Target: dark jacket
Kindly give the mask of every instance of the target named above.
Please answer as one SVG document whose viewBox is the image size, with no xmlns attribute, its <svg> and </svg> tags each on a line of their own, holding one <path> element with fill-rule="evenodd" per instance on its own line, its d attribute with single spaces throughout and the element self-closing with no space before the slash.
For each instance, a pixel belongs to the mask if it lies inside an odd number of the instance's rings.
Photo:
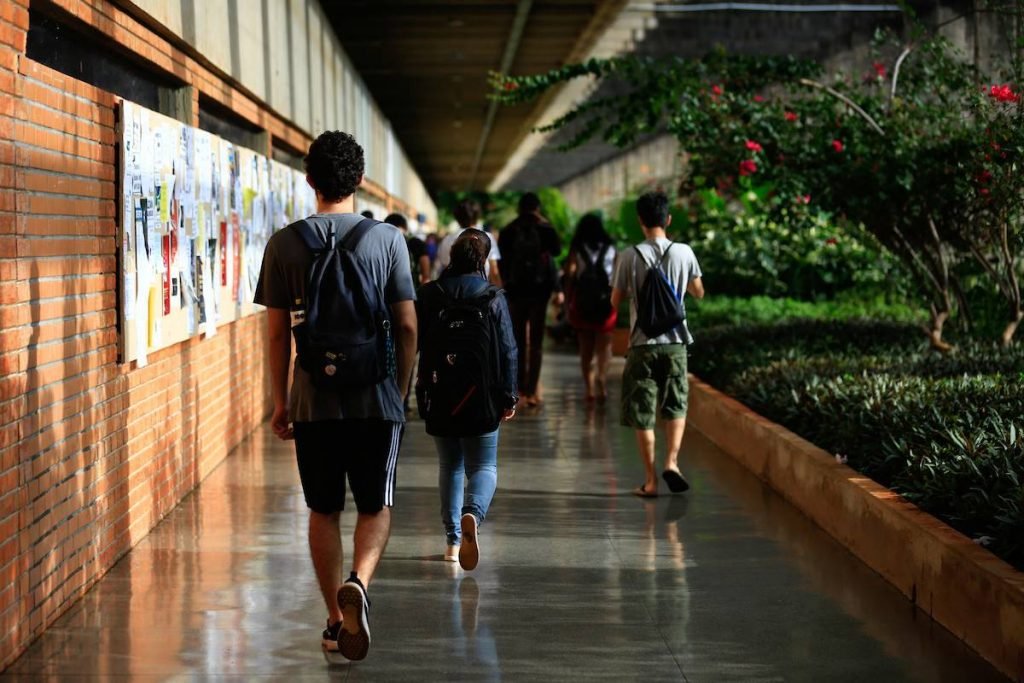
<svg viewBox="0 0 1024 683">
<path fill-rule="evenodd" d="M 502 257 L 499 263 L 502 279 L 509 297 L 515 299 L 529 298 L 544 299 L 548 298 L 552 292 L 560 289 L 560 284 L 555 263 L 561 252 L 561 241 L 555 229 L 549 224 L 533 214 L 525 214 L 519 216 L 499 232 L 498 246 Z M 550 255 L 548 266 L 551 272 L 548 284 L 540 288 L 522 287 L 515 282 L 514 269 L 518 259 L 517 248 L 520 235 L 526 229 L 534 229 L 538 231 L 542 249 Z"/>
<path fill-rule="evenodd" d="M 478 274 L 466 275 L 443 275 L 440 279 L 423 286 L 419 291 L 416 305 L 419 324 L 419 338 L 422 344 L 428 332 L 426 323 L 434 319 L 443 308 L 445 299 L 435 285 L 440 285 L 448 295 L 455 299 L 474 298 L 484 293 L 490 285 L 484 277 Z M 514 407 L 518 399 L 517 383 L 518 379 L 517 358 L 517 348 L 507 303 L 503 292 L 499 291 L 492 302 L 490 310 L 492 319 L 496 324 L 498 347 L 496 356 L 500 366 L 500 374 L 495 383 L 501 390 L 506 402 L 502 407 L 508 409 Z"/>
</svg>

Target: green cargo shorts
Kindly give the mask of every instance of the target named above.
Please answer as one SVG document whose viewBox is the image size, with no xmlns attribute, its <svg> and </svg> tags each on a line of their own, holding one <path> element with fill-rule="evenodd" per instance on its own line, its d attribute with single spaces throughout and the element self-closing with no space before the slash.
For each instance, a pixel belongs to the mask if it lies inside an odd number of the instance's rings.
<svg viewBox="0 0 1024 683">
<path fill-rule="evenodd" d="M 659 417 L 666 420 L 686 418 L 688 403 L 687 353 L 685 344 L 658 344 L 632 347 L 629 351 L 623 375 L 621 418 L 622 425 L 639 430 L 653 430 Z"/>
</svg>

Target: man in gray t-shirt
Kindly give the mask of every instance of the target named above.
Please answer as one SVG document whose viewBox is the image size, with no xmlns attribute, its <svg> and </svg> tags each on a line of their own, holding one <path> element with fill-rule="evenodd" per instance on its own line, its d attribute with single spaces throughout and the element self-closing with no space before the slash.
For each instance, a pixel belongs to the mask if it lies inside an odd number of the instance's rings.
<svg viewBox="0 0 1024 683">
<path fill-rule="evenodd" d="M 692 249 L 686 244 L 670 242 L 665 233 L 671 222 L 668 198 L 660 191 L 642 195 L 637 202 L 638 216 L 646 238 L 645 242 L 620 253 L 613 282 L 612 303 L 616 309 L 624 298 L 629 297 L 632 328 L 629 353 L 623 375 L 622 404 L 622 425 L 634 428 L 645 471 L 645 482 L 632 492 L 641 497 L 657 497 L 657 478 L 654 465 L 655 447 L 655 427 L 660 418 L 663 423 L 667 443 L 665 464 L 662 475 L 672 493 L 682 493 L 690 487 L 678 469 L 678 456 L 685 427 L 688 393 L 687 358 L 686 346 L 692 339 L 685 321 L 673 330 L 654 338 L 648 338 L 637 325 L 638 295 L 651 268 L 660 268 L 682 304 L 686 292 L 699 299 L 704 296 L 701 270 Z"/>
<path fill-rule="evenodd" d="M 268 307 L 268 349 L 274 405 L 271 427 L 278 438 L 295 440 L 297 462 L 304 496 L 310 510 L 309 541 L 314 567 L 328 613 L 327 627 L 322 634 L 322 646 L 329 651 L 338 651 L 351 661 L 366 658 L 370 644 L 367 591 L 388 539 L 396 480 L 396 468 L 404 421 L 403 401 L 408 390 L 416 351 L 417 324 L 409 256 L 403 236 L 396 227 L 379 222 L 364 235 L 354 250 L 356 259 L 367 269 L 381 299 L 389 306 L 395 372 L 377 384 L 339 392 L 316 388 L 302 365 L 295 363 L 290 398 L 287 383 L 292 360 L 292 330 L 305 321 L 306 281 L 314 256 L 295 227 L 291 226 L 274 234 L 267 245 L 254 301 Z M 316 138 L 305 159 L 307 178 L 317 196 L 317 214 L 305 220 L 322 238 L 332 231 L 340 242 L 364 218 L 354 214 L 354 196 L 364 172 L 363 150 L 350 135 L 333 130 Z M 342 583 L 342 551 L 339 514 L 344 507 L 346 478 L 358 511 L 350 578 Z"/>
</svg>

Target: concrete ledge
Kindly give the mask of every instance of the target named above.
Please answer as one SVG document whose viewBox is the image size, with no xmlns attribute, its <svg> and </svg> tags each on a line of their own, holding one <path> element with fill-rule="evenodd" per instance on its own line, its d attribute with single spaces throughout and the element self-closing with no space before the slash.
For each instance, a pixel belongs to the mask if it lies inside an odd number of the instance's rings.
<svg viewBox="0 0 1024 683">
<path fill-rule="evenodd" d="M 691 375 L 689 424 L 758 476 L 912 600 L 919 607 L 961 639 L 1013 680 L 1024 682 L 1024 574 L 896 494 L 835 460 L 831 455 Z"/>
</svg>

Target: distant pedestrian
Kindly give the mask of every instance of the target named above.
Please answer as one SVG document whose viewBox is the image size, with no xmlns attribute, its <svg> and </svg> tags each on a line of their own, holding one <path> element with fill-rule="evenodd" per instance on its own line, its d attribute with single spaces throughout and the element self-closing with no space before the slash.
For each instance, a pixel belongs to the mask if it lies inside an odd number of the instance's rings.
<svg viewBox="0 0 1024 683">
<path fill-rule="evenodd" d="M 557 305 L 562 305 L 564 298 L 560 286 L 556 261 L 561 251 L 561 242 L 556 232 L 542 216 L 540 199 L 533 193 L 526 193 L 520 198 L 517 218 L 499 233 L 501 276 L 507 293 L 519 354 L 519 389 L 527 406 L 539 406 L 542 402 L 540 379 L 546 318 L 548 305 L 553 296 Z"/>
<path fill-rule="evenodd" d="M 429 282 L 431 273 L 430 260 L 424 241 L 410 234 L 406 217 L 399 213 L 391 213 L 383 221 L 400 229 L 405 239 L 409 254 L 411 270 L 414 284 L 418 286 Z"/>
<path fill-rule="evenodd" d="M 607 376 L 611 353 L 612 332 L 617 323 L 617 311 L 611 304 L 611 286 L 616 256 L 616 250 L 611 238 L 605 230 L 601 218 L 595 214 L 587 214 L 578 222 L 564 270 L 566 278 L 568 297 L 568 321 L 576 332 L 579 345 L 581 368 L 586 388 L 586 401 L 603 403 L 607 398 Z"/>
<path fill-rule="evenodd" d="M 438 254 L 439 241 L 436 233 L 430 233 L 425 237 L 425 242 L 427 254 L 430 260 L 430 264 L 431 268 L 430 272 L 433 273 Z"/>
<path fill-rule="evenodd" d="M 417 328 L 413 285 L 405 241 L 394 227 L 355 215 L 354 194 L 364 175 L 364 152 L 352 136 L 336 131 L 322 133 L 312 144 L 305 159 L 307 177 L 316 194 L 318 213 L 275 233 L 268 241 L 254 300 L 268 308 L 268 351 L 274 407 L 271 426 L 278 439 L 293 440 L 305 503 L 310 510 L 308 536 L 313 565 L 328 613 L 327 627 L 322 634 L 322 646 L 355 661 L 366 657 L 371 643 L 367 592 L 389 537 L 396 481 L 396 467 L 405 418 L 402 404 L 415 359 Z M 342 583 L 342 545 L 340 535 L 340 514 L 345 505 L 346 477 L 357 509 L 351 575 Z M 297 351 L 290 394 L 288 388 L 293 333 Z M 279 577 L 294 584 L 295 577 Z"/>
<path fill-rule="evenodd" d="M 638 447 L 645 469 L 645 482 L 632 493 L 642 497 L 657 497 L 657 479 L 655 469 L 655 428 L 658 421 L 662 420 L 666 441 L 666 455 L 662 476 L 672 493 L 681 493 L 690 487 L 678 468 L 678 456 L 684 432 L 688 398 L 687 347 L 692 338 L 686 324 L 683 299 L 686 292 L 699 299 L 704 297 L 702 274 L 693 250 L 686 244 L 672 242 L 666 235 L 671 219 L 668 197 L 660 191 L 643 194 L 637 201 L 637 214 L 646 239 L 640 244 L 620 254 L 613 283 L 612 305 L 616 310 L 621 301 L 628 296 L 633 328 L 630 339 L 630 349 L 623 375 L 622 402 L 622 424 L 635 430 Z"/>
<path fill-rule="evenodd" d="M 438 247 L 437 261 L 438 273 L 443 272 L 448 266 L 450 262 L 450 253 L 455 240 L 467 229 L 483 230 L 481 223 L 481 209 L 478 203 L 472 200 L 463 200 L 456 205 L 453 212 L 459 228 L 445 236 L 441 241 Z M 499 264 L 501 253 L 496 241 L 491 240 L 491 250 L 487 257 L 485 272 L 490 282 L 498 287 L 502 286 Z"/>
<path fill-rule="evenodd" d="M 418 405 L 428 433 L 434 436 L 439 456 L 439 481 L 442 520 L 446 535 L 445 560 L 458 561 L 465 570 L 476 568 L 480 557 L 479 528 L 486 516 L 497 485 L 497 447 L 500 421 L 513 418 L 518 398 L 516 387 L 517 354 L 508 308 L 502 291 L 485 280 L 485 264 L 491 248 L 489 237 L 482 231 L 471 229 L 464 231 L 452 244 L 450 263 L 439 279 L 421 289 L 418 306 L 421 346 L 417 385 Z"/>
</svg>

